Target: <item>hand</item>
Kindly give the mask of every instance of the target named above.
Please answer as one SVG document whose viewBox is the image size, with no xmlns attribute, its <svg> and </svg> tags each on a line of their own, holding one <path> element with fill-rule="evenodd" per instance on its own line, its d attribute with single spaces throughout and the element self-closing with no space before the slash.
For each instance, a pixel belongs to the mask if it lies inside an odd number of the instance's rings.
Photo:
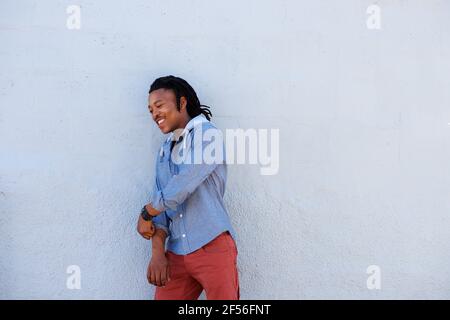
<svg viewBox="0 0 450 320">
<path fill-rule="evenodd" d="M 137 226 L 137 230 L 139 234 L 143 237 L 149 241 L 155 232 L 155 228 L 152 221 L 145 221 L 140 214 L 139 217 Z"/>
<path fill-rule="evenodd" d="M 170 270 L 168 260 L 163 251 L 157 254 L 153 253 L 147 271 L 147 278 L 149 283 L 158 287 L 162 286 L 164 287 L 170 279 Z"/>
</svg>

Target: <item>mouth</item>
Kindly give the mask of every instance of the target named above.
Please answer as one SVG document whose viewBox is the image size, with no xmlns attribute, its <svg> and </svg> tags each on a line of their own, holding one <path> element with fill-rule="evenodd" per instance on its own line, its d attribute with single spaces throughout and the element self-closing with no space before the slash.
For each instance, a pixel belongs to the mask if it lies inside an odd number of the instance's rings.
<svg viewBox="0 0 450 320">
<path fill-rule="evenodd" d="M 164 118 L 160 118 L 156 120 L 156 122 L 158 125 L 159 126 L 165 122 L 165 119 Z"/>
</svg>

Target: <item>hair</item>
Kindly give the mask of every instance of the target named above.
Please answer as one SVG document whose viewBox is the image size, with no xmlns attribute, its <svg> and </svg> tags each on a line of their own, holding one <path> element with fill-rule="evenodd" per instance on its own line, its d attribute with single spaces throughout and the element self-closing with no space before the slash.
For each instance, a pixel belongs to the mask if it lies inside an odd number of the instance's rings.
<svg viewBox="0 0 450 320">
<path fill-rule="evenodd" d="M 150 87 L 149 94 L 154 91 L 162 88 L 172 90 L 176 97 L 176 102 L 177 108 L 179 111 L 181 106 L 180 99 L 183 95 L 186 98 L 187 102 L 186 108 L 189 115 L 192 118 L 202 114 L 210 121 L 212 114 L 209 106 L 204 105 L 200 104 L 200 102 L 195 91 L 189 83 L 183 79 L 172 75 L 168 75 L 170 76 L 159 77 L 152 83 Z"/>
</svg>

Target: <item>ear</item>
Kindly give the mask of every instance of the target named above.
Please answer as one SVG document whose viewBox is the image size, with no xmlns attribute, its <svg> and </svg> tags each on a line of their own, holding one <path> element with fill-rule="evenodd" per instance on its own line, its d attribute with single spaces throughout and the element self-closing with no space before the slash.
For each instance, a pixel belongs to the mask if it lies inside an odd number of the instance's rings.
<svg viewBox="0 0 450 320">
<path fill-rule="evenodd" d="M 186 109 L 187 104 L 187 100 L 183 95 L 180 99 L 180 111 L 184 109 L 185 107 Z"/>
</svg>

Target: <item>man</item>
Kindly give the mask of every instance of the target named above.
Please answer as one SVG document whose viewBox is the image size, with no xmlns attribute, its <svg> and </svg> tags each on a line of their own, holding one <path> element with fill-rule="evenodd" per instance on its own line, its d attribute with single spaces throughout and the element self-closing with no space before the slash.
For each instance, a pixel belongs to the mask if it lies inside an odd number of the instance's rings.
<svg viewBox="0 0 450 320">
<path fill-rule="evenodd" d="M 138 232 L 146 239 L 152 238 L 152 256 L 148 267 L 147 276 L 149 282 L 156 286 L 155 300 L 178 299 L 196 300 L 204 289 L 208 300 L 236 300 L 240 299 L 237 266 L 237 248 L 234 240 L 236 236 L 223 201 L 227 171 L 225 160 L 225 150 L 221 132 L 209 121 L 212 115 L 208 106 L 201 105 L 193 88 L 184 80 L 178 77 L 166 76 L 155 80 L 149 89 L 148 107 L 153 119 L 163 134 L 171 133 L 163 143 L 156 158 L 156 177 L 150 203 L 144 206 L 138 221 Z M 211 139 L 213 143 L 216 148 L 211 148 Z M 167 237 L 167 253 L 165 246 Z"/>
</svg>

